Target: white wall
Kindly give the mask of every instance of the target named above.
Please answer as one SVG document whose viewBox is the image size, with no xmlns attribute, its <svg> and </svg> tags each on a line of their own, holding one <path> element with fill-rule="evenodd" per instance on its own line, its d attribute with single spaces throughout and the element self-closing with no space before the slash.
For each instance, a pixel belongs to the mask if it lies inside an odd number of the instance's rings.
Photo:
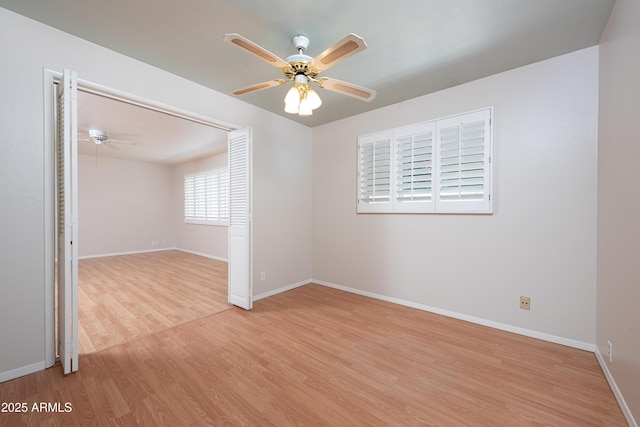
<svg viewBox="0 0 640 427">
<path fill-rule="evenodd" d="M 175 223 L 173 219 L 175 193 L 172 166 L 124 160 L 86 155 L 78 155 L 78 223 L 79 257 L 87 257 L 170 248 L 175 246 Z"/>
<path fill-rule="evenodd" d="M 174 106 L 181 109 L 242 126 L 252 125 L 254 138 L 254 215 L 253 278 L 259 277 L 259 269 L 269 270 L 269 282 L 262 285 L 262 291 L 273 290 L 308 279 L 311 275 L 311 197 L 308 191 L 311 182 L 310 161 L 311 131 L 306 127 L 166 72 L 0 8 L 0 135 L 0 221 L 3 225 L 0 232 L 0 340 L 3 344 L 0 354 L 0 381 L 43 368 L 45 359 L 45 285 L 53 282 L 51 277 L 45 277 L 45 185 L 52 185 L 49 177 L 44 177 L 44 108 L 43 67 L 62 72 L 63 67 L 76 70 L 80 78 L 144 98 Z M 279 158 L 296 160 L 294 165 L 277 170 Z M 290 221 L 289 213 L 298 215 Z"/>
<path fill-rule="evenodd" d="M 640 3 L 636 0 L 617 0 L 601 40 L 600 51 L 600 90 L 598 190 L 597 345 L 600 353 L 607 359 L 606 366 L 612 375 L 635 419 L 640 421 L 640 311 L 637 306 L 640 299 L 640 181 L 637 175 L 640 152 L 640 140 L 637 133 L 638 122 L 640 118 Z M 613 363 L 608 362 L 607 354 L 608 340 L 613 344 Z"/>
<path fill-rule="evenodd" d="M 587 348 L 595 342 L 596 185 L 598 48 L 594 47 L 500 74 L 315 128 L 313 134 L 313 279 L 368 292 L 574 341 Z M 494 105 L 494 215 L 446 215 L 356 214 L 356 139 L 358 135 L 469 111 Z M 531 296 L 531 311 L 519 310 L 519 295 Z"/>
<path fill-rule="evenodd" d="M 228 260 L 228 227 L 207 225 L 191 224 L 184 222 L 184 174 L 204 171 L 226 166 L 228 163 L 227 152 L 217 155 L 177 165 L 173 168 L 173 174 L 172 178 L 175 191 L 173 195 L 172 220 L 176 231 L 176 248 L 221 260 Z"/>
<path fill-rule="evenodd" d="M 312 261 L 311 250 L 312 197 L 311 146 L 311 128 L 300 127 L 293 131 L 274 122 L 270 127 L 274 136 L 267 144 L 255 142 L 253 149 L 254 159 L 259 160 L 254 163 L 253 196 L 254 206 L 253 247 L 255 253 L 262 256 L 254 256 L 253 269 L 254 295 L 264 296 L 282 288 L 282 284 L 294 285 L 305 284 L 310 281 Z M 266 281 L 260 281 L 260 274 L 263 270 L 266 274 Z M 254 142 L 260 137 L 254 131 Z"/>
</svg>

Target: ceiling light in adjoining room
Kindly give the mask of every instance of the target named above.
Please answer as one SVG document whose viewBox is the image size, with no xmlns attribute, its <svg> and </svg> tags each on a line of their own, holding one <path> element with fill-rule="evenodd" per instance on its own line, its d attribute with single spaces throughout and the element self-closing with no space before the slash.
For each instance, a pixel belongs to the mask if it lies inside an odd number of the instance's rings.
<svg viewBox="0 0 640 427">
<path fill-rule="evenodd" d="M 321 106 L 322 102 L 319 96 L 309 83 L 309 79 L 303 74 L 299 74 L 295 76 L 295 82 L 288 92 L 285 98 L 285 112 L 292 114 L 297 114 L 301 116 L 307 116 L 312 115 L 314 109 L 316 109 Z"/>
</svg>

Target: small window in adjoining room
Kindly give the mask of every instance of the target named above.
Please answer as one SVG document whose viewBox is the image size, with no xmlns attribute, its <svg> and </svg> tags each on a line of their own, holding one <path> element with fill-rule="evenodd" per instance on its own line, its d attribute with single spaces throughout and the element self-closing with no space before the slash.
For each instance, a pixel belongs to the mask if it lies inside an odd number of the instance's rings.
<svg viewBox="0 0 640 427">
<path fill-rule="evenodd" d="M 211 225 L 228 225 L 229 215 L 229 180 L 228 169 L 226 167 L 217 169 L 184 175 L 184 223 Z"/>
<path fill-rule="evenodd" d="M 492 165 L 492 107 L 482 110 L 365 135 L 358 138 L 358 213 L 492 213 L 491 191 Z"/>
</svg>

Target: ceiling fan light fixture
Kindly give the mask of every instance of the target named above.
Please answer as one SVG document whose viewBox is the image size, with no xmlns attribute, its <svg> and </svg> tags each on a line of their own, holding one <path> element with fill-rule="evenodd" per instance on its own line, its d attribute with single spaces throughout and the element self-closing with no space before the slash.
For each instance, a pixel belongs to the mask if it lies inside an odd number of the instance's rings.
<svg viewBox="0 0 640 427">
<path fill-rule="evenodd" d="M 297 103 L 288 103 L 290 104 L 285 104 L 285 106 L 284 110 L 286 113 L 293 114 L 298 114 L 299 108 L 299 104 Z"/>
<path fill-rule="evenodd" d="M 301 116 L 309 116 L 313 114 L 313 112 L 309 102 L 308 101 L 306 97 L 304 97 L 300 102 L 298 113 Z"/>
<path fill-rule="evenodd" d="M 376 95 L 375 91 L 367 88 L 325 77 L 318 79 L 318 74 L 325 71 L 345 59 L 367 48 L 366 44 L 362 38 L 352 33 L 330 47 L 316 57 L 309 56 L 305 52 L 309 44 L 309 38 L 303 35 L 298 35 L 293 38 L 292 42 L 298 53 L 289 56 L 284 60 L 258 45 L 236 33 L 224 34 L 224 40 L 264 60 L 284 73 L 284 78 L 257 84 L 232 92 L 233 95 L 241 95 L 277 86 L 293 80 L 294 84 L 285 97 L 285 112 L 305 116 L 311 115 L 313 110 L 318 108 L 322 105 L 322 101 L 316 92 L 311 88 L 310 82 L 314 82 L 321 88 L 353 97 L 365 101 L 372 101 Z"/>
<path fill-rule="evenodd" d="M 310 108 L 313 110 L 318 108 L 322 105 L 322 101 L 319 96 L 315 90 L 309 86 L 309 90 L 307 91 L 306 98 Z"/>
<path fill-rule="evenodd" d="M 303 74 L 299 74 L 294 77 L 295 82 L 293 86 L 290 88 L 285 97 L 285 112 L 292 114 L 297 114 L 301 116 L 307 116 L 312 115 L 313 110 L 321 106 L 322 102 L 319 96 L 311 86 L 307 76 Z"/>
<path fill-rule="evenodd" d="M 92 139 L 95 144 L 100 145 L 105 144 L 103 143 L 109 139 L 109 135 L 104 131 L 95 129 L 91 129 L 87 132 L 89 133 L 89 137 Z"/>
<path fill-rule="evenodd" d="M 300 92 L 296 86 L 294 85 L 288 91 L 284 101 L 286 106 L 295 104 L 296 108 L 300 101 L 301 95 L 300 97 Z"/>
</svg>

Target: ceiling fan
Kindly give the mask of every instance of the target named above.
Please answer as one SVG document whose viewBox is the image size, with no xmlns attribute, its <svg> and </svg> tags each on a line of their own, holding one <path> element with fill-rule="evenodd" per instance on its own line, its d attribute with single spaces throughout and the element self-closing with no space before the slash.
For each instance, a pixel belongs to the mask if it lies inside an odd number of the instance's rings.
<svg viewBox="0 0 640 427">
<path fill-rule="evenodd" d="M 88 131 L 89 139 L 83 138 L 79 138 L 79 140 L 87 141 L 91 141 L 98 145 L 104 145 L 116 143 L 121 144 L 128 144 L 133 145 L 134 143 L 130 141 L 120 140 L 110 138 L 108 133 L 104 131 L 95 129 L 89 129 Z"/>
<path fill-rule="evenodd" d="M 292 42 L 298 51 L 284 60 L 242 36 L 234 33 L 224 35 L 224 40 L 249 52 L 284 72 L 284 78 L 272 80 L 252 85 L 232 92 L 236 96 L 277 86 L 290 81 L 295 83 L 285 96 L 285 112 L 302 116 L 311 115 L 313 110 L 319 107 L 322 102 L 310 83 L 315 83 L 321 88 L 347 95 L 367 102 L 373 100 L 376 95 L 376 91 L 364 87 L 327 77 L 318 78 L 318 74 L 328 69 L 343 60 L 367 48 L 363 39 L 355 34 L 350 34 L 314 58 L 304 53 L 309 44 L 309 39 L 303 35 L 293 37 Z"/>
</svg>

